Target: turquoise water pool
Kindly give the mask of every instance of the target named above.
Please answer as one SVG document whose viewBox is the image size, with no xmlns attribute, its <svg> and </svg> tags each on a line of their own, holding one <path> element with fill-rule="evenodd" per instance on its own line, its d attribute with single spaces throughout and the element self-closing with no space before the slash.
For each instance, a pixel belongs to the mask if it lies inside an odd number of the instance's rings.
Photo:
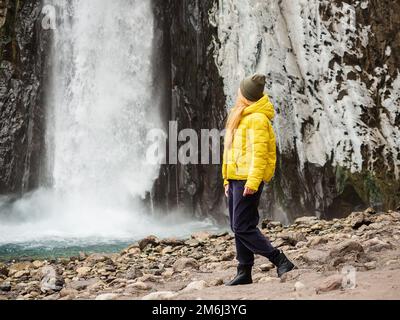
<svg viewBox="0 0 400 320">
<path fill-rule="evenodd" d="M 68 258 L 78 256 L 81 251 L 87 254 L 96 253 L 112 253 L 119 252 L 131 244 L 133 242 L 123 241 L 117 241 L 105 243 L 89 244 L 91 243 L 85 244 L 85 242 L 73 244 L 66 241 L 59 242 L 55 241 L 46 242 L 31 242 L 33 243 L 4 244 L 0 245 L 0 261 L 25 260 L 45 259 L 50 260 L 64 257 Z"/>
<path fill-rule="evenodd" d="M 119 252 L 146 236 L 152 234 L 162 238 L 167 238 L 172 237 L 180 239 L 188 238 L 193 232 L 200 231 L 207 231 L 211 233 L 215 233 L 227 231 L 227 228 L 214 226 L 209 224 L 192 224 L 189 228 L 186 224 L 182 228 L 179 233 L 175 228 L 169 232 L 153 233 L 150 232 L 141 234 L 137 237 L 117 237 L 113 238 L 107 237 L 72 237 L 68 238 L 52 236 L 40 237 L 35 240 L 33 233 L 32 238 L 16 239 L 16 241 L 0 241 L 0 261 L 27 260 L 45 259 L 49 260 L 63 257 L 68 258 L 78 256 L 82 252 L 87 254 L 96 253 L 115 253 Z"/>
</svg>

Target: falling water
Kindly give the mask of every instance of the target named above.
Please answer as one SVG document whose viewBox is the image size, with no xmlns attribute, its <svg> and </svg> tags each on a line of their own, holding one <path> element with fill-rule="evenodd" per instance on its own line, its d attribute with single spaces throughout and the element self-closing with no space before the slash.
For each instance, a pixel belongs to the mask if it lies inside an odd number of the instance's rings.
<svg viewBox="0 0 400 320">
<path fill-rule="evenodd" d="M 159 109 L 152 87 L 152 70 L 151 66 L 153 31 L 153 19 L 150 1 L 132 0 L 109 1 L 105 0 L 88 1 L 74 0 L 67 7 L 61 8 L 64 1 L 55 1 L 60 3 L 62 22 L 56 33 L 53 117 L 49 118 L 50 127 L 49 134 L 54 146 L 49 148 L 52 152 L 54 188 L 60 192 L 84 194 L 86 201 L 101 201 L 102 208 L 129 201 L 130 197 L 141 196 L 150 189 L 158 171 L 156 166 L 147 164 L 145 160 L 145 137 L 149 129 L 160 125 L 157 120 Z"/>
<path fill-rule="evenodd" d="M 150 190 L 158 172 L 158 168 L 145 162 L 146 134 L 150 128 L 161 126 L 156 119 L 160 112 L 152 90 L 153 74 L 151 64 L 153 36 L 153 15 L 150 1 L 134 0 L 120 0 L 116 1 L 102 0 L 91 1 L 75 0 L 67 2 L 63 0 L 53 0 L 59 12 L 60 20 L 59 26 L 55 32 L 54 69 L 54 84 L 52 90 L 51 116 L 48 117 L 48 127 L 51 176 L 55 191 L 68 196 L 73 214 L 96 228 L 97 221 L 123 226 L 134 217 L 131 210 L 138 197 L 143 197 Z"/>
<path fill-rule="evenodd" d="M 20 200 L 13 205 L 9 223 L 0 223 L 0 244 L 17 238 L 21 241 L 55 239 L 59 241 L 89 241 L 95 243 L 104 239 L 132 239 L 150 234 L 168 235 L 188 232 L 197 225 L 192 223 L 179 224 L 170 217 L 157 222 L 146 214 L 142 199 L 150 191 L 159 171 L 159 166 L 149 164 L 145 161 L 146 147 L 146 135 L 149 129 L 161 126 L 160 111 L 157 94 L 153 88 L 153 76 L 152 63 L 154 26 L 151 0 L 47 0 L 57 11 L 57 27 L 54 31 L 54 46 L 52 54 L 53 68 L 53 80 L 48 92 L 47 143 L 47 177 L 52 187 L 40 190 Z"/>
</svg>

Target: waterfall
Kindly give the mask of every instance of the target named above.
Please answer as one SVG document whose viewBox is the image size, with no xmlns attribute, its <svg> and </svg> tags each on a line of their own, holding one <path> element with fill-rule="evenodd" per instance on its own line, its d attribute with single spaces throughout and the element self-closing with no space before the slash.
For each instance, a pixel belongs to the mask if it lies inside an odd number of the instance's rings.
<svg viewBox="0 0 400 320">
<path fill-rule="evenodd" d="M 50 170 L 55 190 L 69 194 L 74 193 L 83 194 L 86 200 L 121 202 L 135 196 L 142 196 L 151 189 L 153 182 L 158 173 L 158 167 L 145 162 L 145 138 L 149 129 L 160 126 L 158 116 L 160 112 L 152 90 L 153 76 L 152 66 L 153 16 L 150 1 L 130 0 L 109 1 L 105 0 L 88 1 L 74 0 L 65 7 L 65 1 L 55 0 L 60 9 L 61 23 L 55 34 L 53 102 L 50 106 L 53 116 L 49 117 L 49 139 L 50 161 L 53 165 Z"/>
<path fill-rule="evenodd" d="M 61 0 L 52 0 L 48 3 L 56 8 L 57 18 L 57 27 L 54 31 L 53 68 L 52 85 L 49 89 L 47 129 L 48 169 L 47 175 L 50 179 L 53 191 L 64 206 L 59 213 L 71 221 L 78 221 L 96 233 L 109 224 L 119 229 L 126 225 L 131 225 L 141 209 L 140 201 L 151 189 L 159 168 L 145 162 L 146 136 L 148 129 L 161 126 L 158 120 L 159 111 L 155 94 L 152 90 L 153 78 L 152 62 L 153 28 L 153 15 L 150 1 L 130 0 L 109 1 L 105 0 L 88 1 L 78 0 L 67 1 Z"/>
<path fill-rule="evenodd" d="M 153 45 L 155 31 L 152 2 L 140 0 L 47 0 L 46 5 L 54 6 L 57 18 L 52 55 L 52 80 L 47 91 L 47 159 L 46 186 L 16 202 L 10 210 L 9 220 L 0 222 L 0 244 L 15 241 L 27 241 L 47 239 L 71 240 L 92 239 L 95 243 L 101 239 L 136 239 L 152 234 L 163 236 L 186 235 L 199 226 L 176 216 L 163 219 L 151 217 L 143 203 L 144 197 L 151 191 L 153 184 L 159 173 L 159 166 L 146 162 L 146 136 L 150 129 L 162 127 L 160 104 L 154 83 L 155 79 L 152 64 L 154 52 Z"/>
</svg>

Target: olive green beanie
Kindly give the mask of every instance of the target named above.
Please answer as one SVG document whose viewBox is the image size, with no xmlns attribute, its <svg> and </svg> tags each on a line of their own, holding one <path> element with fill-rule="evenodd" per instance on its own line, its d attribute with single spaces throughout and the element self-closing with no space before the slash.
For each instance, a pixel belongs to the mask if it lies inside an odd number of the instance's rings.
<svg viewBox="0 0 400 320">
<path fill-rule="evenodd" d="M 264 90 L 266 82 L 266 76 L 261 74 L 254 74 L 254 75 L 246 78 L 242 81 L 240 85 L 240 89 L 242 94 L 246 99 L 250 101 L 255 102 L 261 99 L 264 95 Z"/>
</svg>

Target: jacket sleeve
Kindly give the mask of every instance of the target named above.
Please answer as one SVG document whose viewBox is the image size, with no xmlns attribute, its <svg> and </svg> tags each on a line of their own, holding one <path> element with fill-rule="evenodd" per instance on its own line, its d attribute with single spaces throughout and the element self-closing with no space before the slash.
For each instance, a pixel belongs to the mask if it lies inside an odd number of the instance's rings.
<svg viewBox="0 0 400 320">
<path fill-rule="evenodd" d="M 258 190 L 260 185 L 263 180 L 268 163 L 268 144 L 270 138 L 268 128 L 268 120 L 265 115 L 255 117 L 251 121 L 248 135 L 251 152 L 251 159 L 246 187 L 256 191 Z"/>
</svg>

